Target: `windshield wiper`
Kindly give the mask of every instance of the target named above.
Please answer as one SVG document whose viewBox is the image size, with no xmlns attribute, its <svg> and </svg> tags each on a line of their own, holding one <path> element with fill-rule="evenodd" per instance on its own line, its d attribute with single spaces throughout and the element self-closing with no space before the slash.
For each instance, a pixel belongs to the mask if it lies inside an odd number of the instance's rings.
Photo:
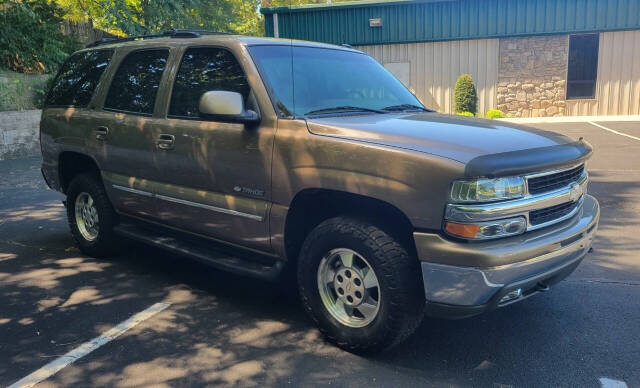
<svg viewBox="0 0 640 388">
<path fill-rule="evenodd" d="M 305 115 L 321 114 L 330 113 L 348 112 L 352 111 L 357 112 L 363 112 L 384 113 L 388 113 L 387 111 L 383 110 L 368 108 L 364 107 L 350 106 L 337 106 L 339 107 L 324 108 L 310 111 L 305 113 Z"/>
<path fill-rule="evenodd" d="M 398 105 L 394 105 L 383 108 L 382 109 L 382 110 L 387 111 L 398 111 L 415 110 L 419 110 L 427 112 L 432 112 L 434 111 L 420 106 L 412 104 L 400 104 Z"/>
</svg>

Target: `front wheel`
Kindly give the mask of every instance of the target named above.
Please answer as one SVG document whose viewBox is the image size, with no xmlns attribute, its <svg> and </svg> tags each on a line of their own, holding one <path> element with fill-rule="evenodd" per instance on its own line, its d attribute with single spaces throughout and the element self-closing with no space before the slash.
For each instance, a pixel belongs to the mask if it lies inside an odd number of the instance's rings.
<svg viewBox="0 0 640 388">
<path fill-rule="evenodd" d="M 376 226 L 354 218 L 340 217 L 325 221 L 313 230 L 303 244 L 298 267 L 298 279 L 302 301 L 306 309 L 328 340 L 349 351 L 360 353 L 372 353 L 392 347 L 410 336 L 421 322 L 425 305 L 424 294 L 418 262 L 408 254 L 406 249 L 400 243 Z"/>
</svg>

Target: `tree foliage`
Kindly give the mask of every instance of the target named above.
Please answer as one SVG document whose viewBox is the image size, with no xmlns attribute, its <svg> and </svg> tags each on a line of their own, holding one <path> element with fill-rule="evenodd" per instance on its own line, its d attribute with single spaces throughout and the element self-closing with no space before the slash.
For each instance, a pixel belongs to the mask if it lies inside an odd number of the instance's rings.
<svg viewBox="0 0 640 388">
<path fill-rule="evenodd" d="M 62 35 L 61 27 L 63 11 L 57 5 L 46 0 L 12 0 L 4 2 L 0 0 L 0 64 L 4 67 L 23 73 L 40 73 L 54 71 L 64 60 L 69 54 L 78 48 L 78 42 L 72 37 Z"/>
<path fill-rule="evenodd" d="M 83 0 L 55 0 L 65 10 L 68 18 L 75 21 L 90 21 L 97 28 L 120 35 L 139 35 L 153 33 L 174 28 L 179 29 L 203 29 L 226 32 L 255 35 L 260 33 L 262 28 L 259 11 L 260 0 Z"/>
<path fill-rule="evenodd" d="M 466 112 L 470 112 L 475 115 L 477 112 L 477 92 L 471 76 L 468 74 L 462 74 L 457 80 L 454 91 L 455 113 Z"/>
</svg>

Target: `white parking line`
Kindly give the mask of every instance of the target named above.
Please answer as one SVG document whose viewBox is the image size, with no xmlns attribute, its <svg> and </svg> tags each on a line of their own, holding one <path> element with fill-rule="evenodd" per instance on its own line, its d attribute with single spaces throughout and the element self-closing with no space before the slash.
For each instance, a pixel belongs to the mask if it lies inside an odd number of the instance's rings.
<svg viewBox="0 0 640 388">
<path fill-rule="evenodd" d="M 602 388 L 628 388 L 627 384 L 623 381 L 616 380 L 603 377 L 599 379 Z"/>
<path fill-rule="evenodd" d="M 83 357 L 107 343 L 115 339 L 130 329 L 147 319 L 169 307 L 171 303 L 157 303 L 136 314 L 99 336 L 81 345 L 11 385 L 7 388 L 25 388 L 32 387 L 42 381 L 50 377 L 65 367 Z"/>
<path fill-rule="evenodd" d="M 640 141 L 640 138 L 638 137 L 623 133 L 606 127 L 601 125 L 594 122 L 587 122 L 590 124 L 610 132 L 615 134 L 627 137 L 636 140 Z"/>
</svg>

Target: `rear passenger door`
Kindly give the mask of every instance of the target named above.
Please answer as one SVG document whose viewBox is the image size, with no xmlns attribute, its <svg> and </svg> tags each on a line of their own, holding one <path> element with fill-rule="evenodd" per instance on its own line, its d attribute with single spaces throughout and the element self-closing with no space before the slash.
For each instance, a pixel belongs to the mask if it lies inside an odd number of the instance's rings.
<svg viewBox="0 0 640 388">
<path fill-rule="evenodd" d="M 134 50 L 125 54 L 113 76 L 105 99 L 102 111 L 95 112 L 93 133 L 95 138 L 97 152 L 103 171 L 103 179 L 113 205 L 121 213 L 155 219 L 157 215 L 151 182 L 155 176 L 155 168 L 153 158 L 154 149 L 153 128 L 161 119 L 155 115 L 156 100 L 160 86 L 169 58 L 170 49 L 162 48 Z"/>
<path fill-rule="evenodd" d="M 168 120 L 157 127 L 156 140 L 159 146 L 165 139 L 170 139 L 171 147 L 157 147 L 157 168 L 163 175 L 161 184 L 157 185 L 158 209 L 164 223 L 189 231 L 265 251 L 270 250 L 270 242 L 268 230 L 268 215 L 270 204 L 270 170 L 274 133 L 273 123 L 245 128 L 244 124 L 207 121 L 199 117 L 199 99 L 207 91 L 228 91 L 240 93 L 248 109 L 259 111 L 244 70 L 230 49 L 219 47 L 192 47 L 186 49 L 176 73 L 168 108 Z"/>
</svg>

